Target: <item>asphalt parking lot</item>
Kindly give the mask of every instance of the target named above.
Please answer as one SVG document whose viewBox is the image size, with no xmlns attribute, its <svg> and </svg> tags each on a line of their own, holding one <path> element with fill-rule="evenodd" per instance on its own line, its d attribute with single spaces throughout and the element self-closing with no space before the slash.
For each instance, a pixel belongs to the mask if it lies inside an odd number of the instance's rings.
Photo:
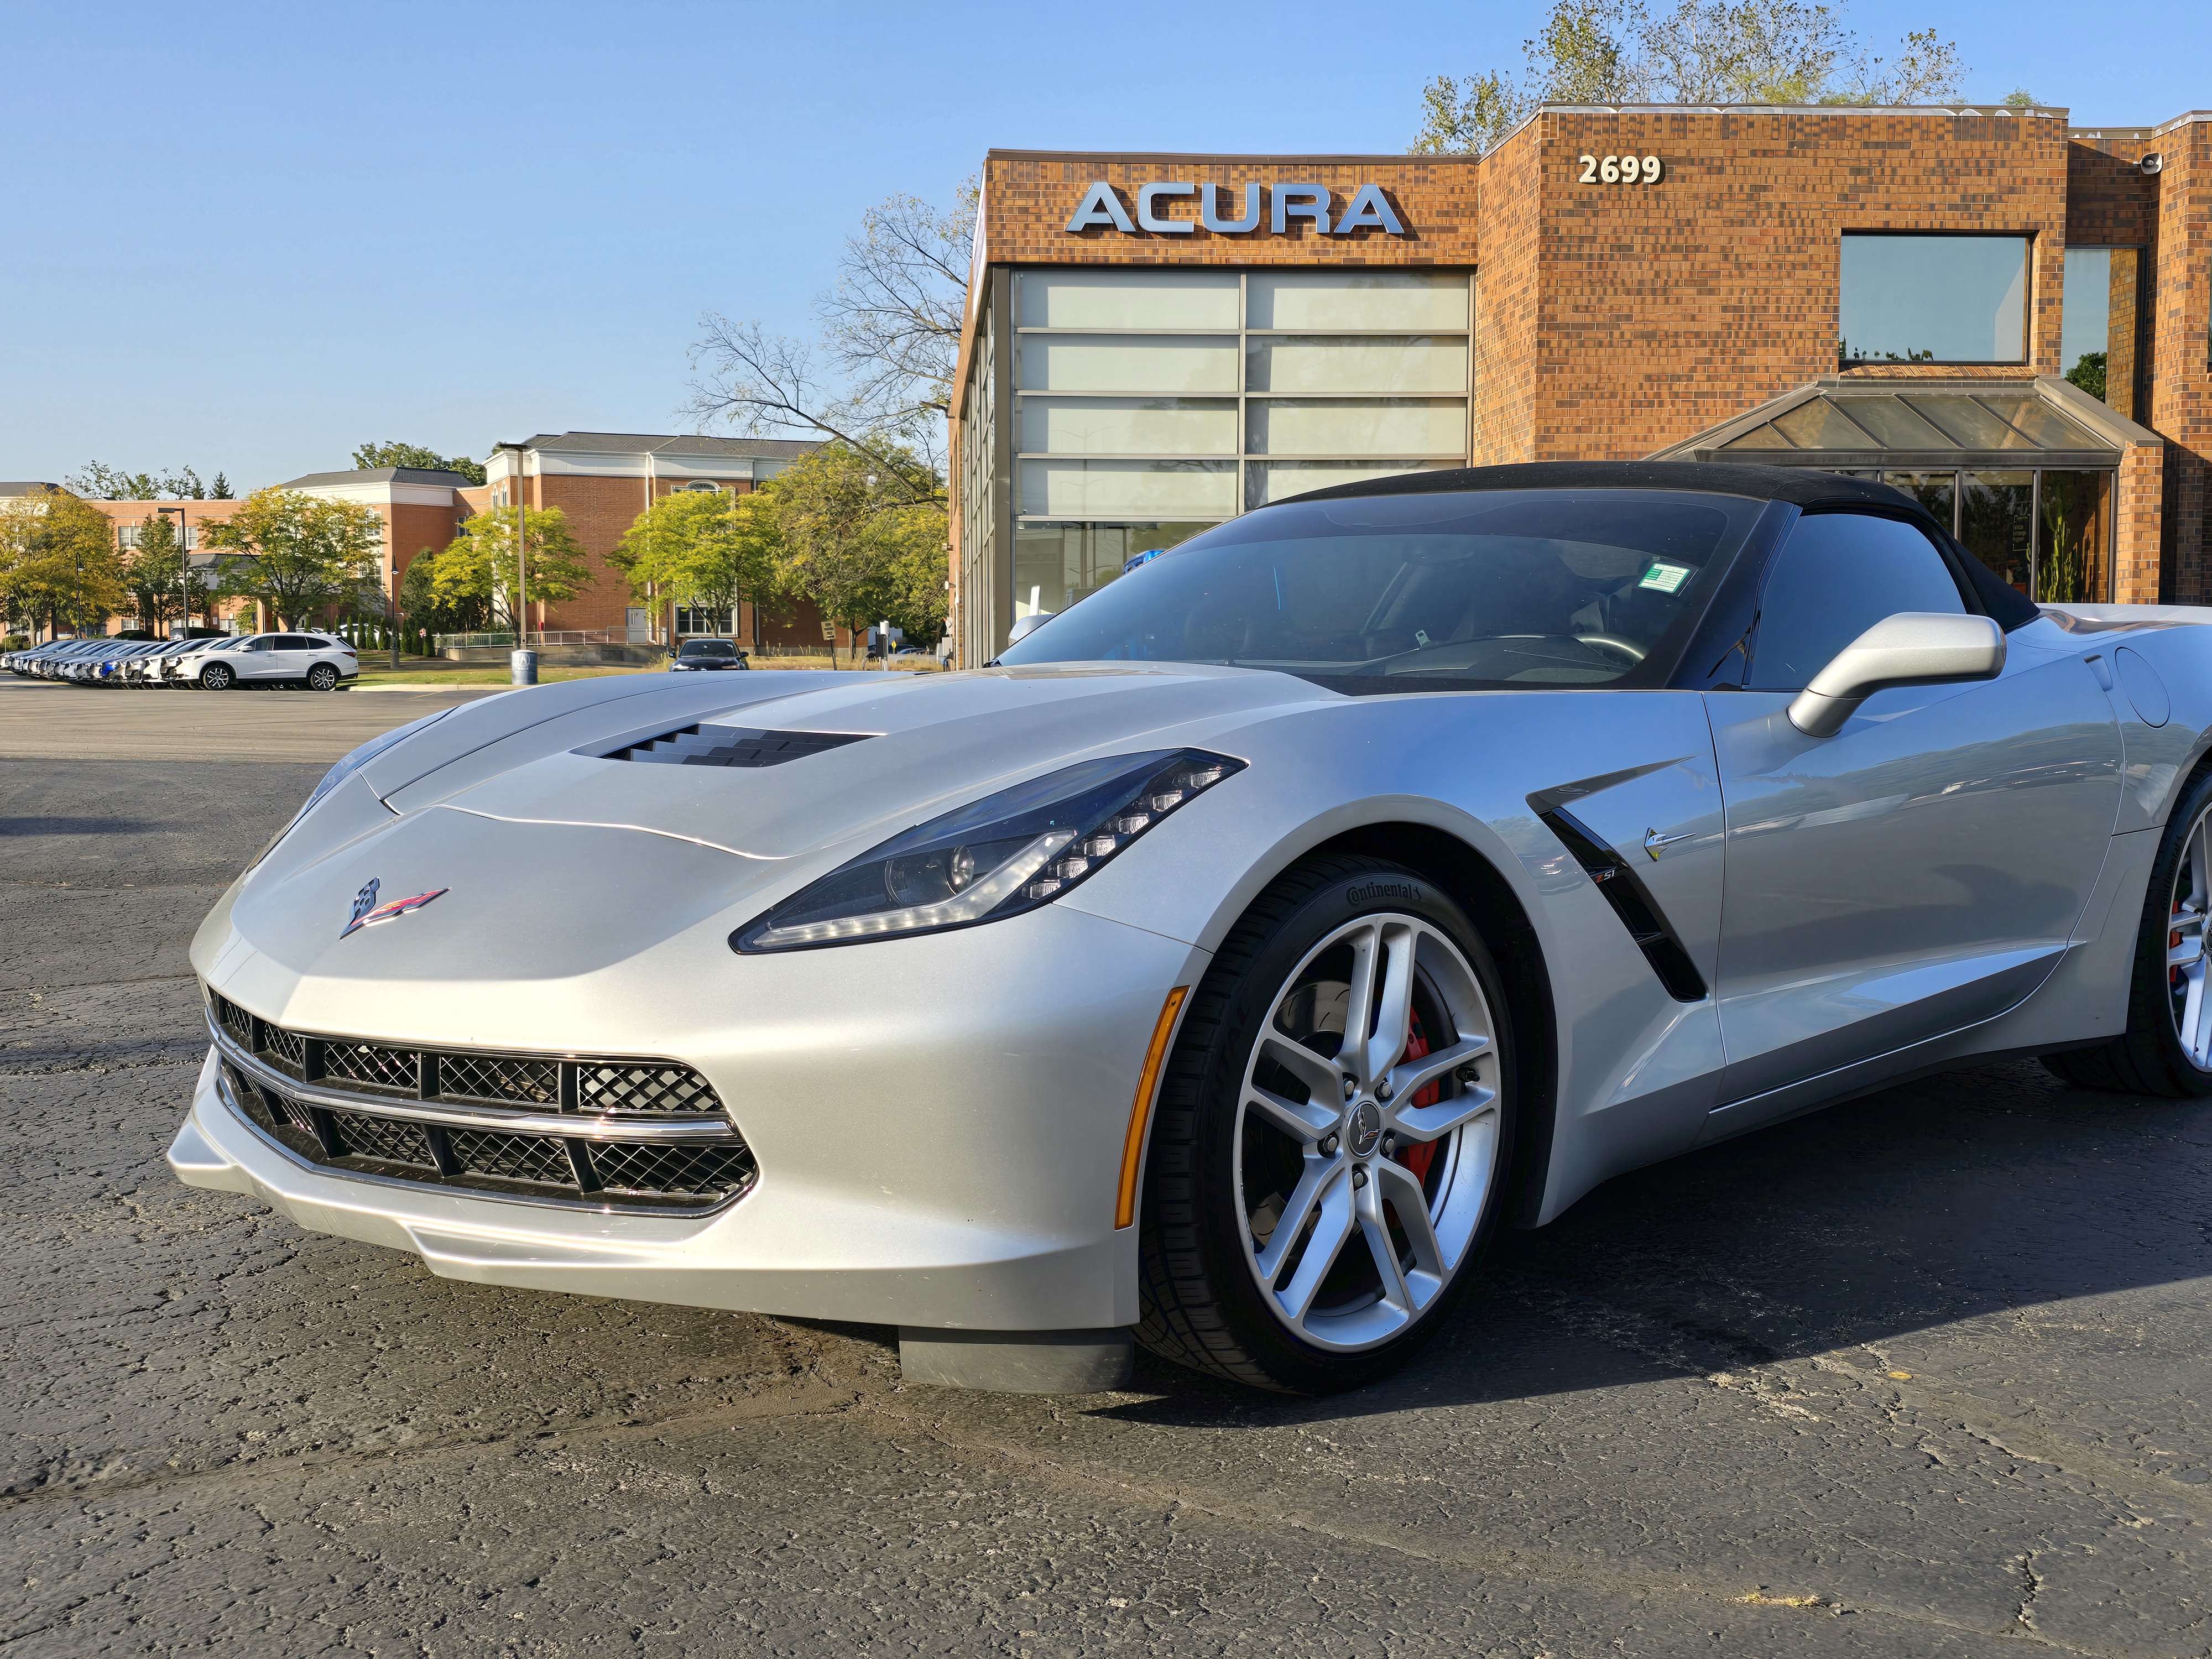
<svg viewBox="0 0 2212 1659">
<path fill-rule="evenodd" d="M 2212 1654 L 2212 1109 L 2071 1091 L 2023 1062 L 1893 1090 L 1607 1184 L 1546 1231 L 1510 1237 L 1455 1329 L 1392 1383 L 1331 1401 L 1267 1399 L 1141 1361 L 1130 1393 L 1075 1399 L 1000 1397 L 902 1386 L 889 1333 L 504 1291 L 437 1279 L 405 1255 L 307 1234 L 236 1197 L 180 1188 L 161 1164 L 204 1047 L 185 948 L 199 916 L 339 753 L 467 692 L 212 696 L 81 690 L 0 676 L 0 1143 L 16 1176 L 0 1227 L 0 1649 L 10 1654 L 780 1654 L 1909 1655 Z"/>
</svg>

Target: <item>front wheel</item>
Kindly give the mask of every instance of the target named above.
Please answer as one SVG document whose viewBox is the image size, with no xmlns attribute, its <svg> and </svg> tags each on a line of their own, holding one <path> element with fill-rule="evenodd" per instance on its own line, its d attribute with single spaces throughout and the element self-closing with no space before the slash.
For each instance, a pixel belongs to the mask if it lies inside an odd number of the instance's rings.
<svg viewBox="0 0 2212 1659">
<path fill-rule="evenodd" d="M 227 665 L 217 663 L 204 666 L 198 676 L 198 683 L 203 689 L 212 691 L 220 691 L 230 689 L 235 683 L 234 672 Z"/>
<path fill-rule="evenodd" d="M 325 692 L 335 690 L 340 677 L 335 665 L 326 663 L 319 663 L 311 667 L 307 678 L 307 685 L 310 690 Z"/>
<path fill-rule="evenodd" d="M 2172 1097 L 2212 1097 L 2212 985 L 2207 985 L 2207 917 L 2212 911 L 2212 772 L 2189 787 L 2169 820 L 2149 876 L 2132 969 L 2127 1030 L 2100 1047 L 2045 1055 L 2043 1064 L 2061 1079 L 2083 1088 Z"/>
<path fill-rule="evenodd" d="M 1430 1340 L 1462 1295 L 1501 1208 L 1516 1103 L 1512 1047 L 1500 976 L 1468 916 L 1425 876 L 1374 859 L 1332 857 L 1298 866 L 1277 881 L 1232 930 L 1197 991 L 1164 1074 L 1147 1166 L 1138 1337 L 1157 1353 L 1194 1368 L 1281 1391 L 1319 1393 L 1363 1384 L 1395 1370 Z"/>
</svg>

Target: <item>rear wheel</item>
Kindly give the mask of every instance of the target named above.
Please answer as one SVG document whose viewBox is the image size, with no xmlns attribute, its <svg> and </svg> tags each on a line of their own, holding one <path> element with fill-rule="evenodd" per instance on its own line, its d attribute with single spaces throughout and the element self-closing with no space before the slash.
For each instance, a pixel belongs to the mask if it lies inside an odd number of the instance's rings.
<svg viewBox="0 0 2212 1659">
<path fill-rule="evenodd" d="M 203 667 L 198 680 L 203 689 L 212 691 L 229 690 L 235 683 L 235 673 L 227 664 L 213 663 Z"/>
<path fill-rule="evenodd" d="M 335 689 L 340 678 L 337 669 L 330 663 L 318 663 L 310 667 L 307 678 L 307 685 L 312 691 L 329 691 Z"/>
<path fill-rule="evenodd" d="M 2207 917 L 2212 911 L 2212 772 L 2190 787 L 2171 818 L 2150 873 L 2134 960 L 2127 1031 L 2100 1047 L 2045 1055 L 2042 1064 L 2061 1079 L 2084 1088 L 2174 1097 L 2212 1097 L 2212 986 L 2207 985 Z"/>
<path fill-rule="evenodd" d="M 1138 1337 L 1157 1353 L 1199 1370 L 1279 1390 L 1316 1393 L 1359 1385 L 1395 1370 L 1429 1340 L 1462 1297 L 1499 1212 L 1514 1122 L 1513 1058 L 1500 978 L 1468 918 L 1425 877 L 1377 860 L 1334 857 L 1300 866 L 1277 881 L 1231 933 L 1195 995 L 1164 1079 L 1146 1175 Z"/>
</svg>

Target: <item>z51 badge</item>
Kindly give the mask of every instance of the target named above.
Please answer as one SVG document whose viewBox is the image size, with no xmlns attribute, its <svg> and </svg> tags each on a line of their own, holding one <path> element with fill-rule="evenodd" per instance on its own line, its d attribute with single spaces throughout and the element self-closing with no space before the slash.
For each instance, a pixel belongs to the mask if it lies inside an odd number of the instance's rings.
<svg viewBox="0 0 2212 1659">
<path fill-rule="evenodd" d="M 356 896 L 348 924 L 337 937 L 342 939 L 363 927 L 383 923 L 423 907 L 451 890 L 442 888 L 379 905 L 377 900 L 380 882 L 373 878 Z"/>
</svg>

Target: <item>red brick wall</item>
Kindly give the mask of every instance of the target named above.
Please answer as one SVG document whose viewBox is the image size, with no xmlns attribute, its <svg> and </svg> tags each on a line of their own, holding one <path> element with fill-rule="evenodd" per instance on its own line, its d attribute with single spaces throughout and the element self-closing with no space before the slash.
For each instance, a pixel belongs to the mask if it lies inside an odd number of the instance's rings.
<svg viewBox="0 0 2212 1659">
<path fill-rule="evenodd" d="M 1539 376 L 1537 359 L 1526 347 L 1540 336 L 1540 246 L 1544 223 L 1542 145 L 1524 128 L 1521 135 L 1486 158 L 1482 178 L 1482 232 L 1492 257 L 1476 273 L 1473 456 L 1480 465 L 1535 459 L 1533 419 Z"/>
<path fill-rule="evenodd" d="M 2125 448 L 2115 483 L 2115 562 L 2113 601 L 2123 604 L 2155 604 L 2160 599 L 2160 560 L 2164 460 L 2164 448 L 2144 446 Z"/>
<path fill-rule="evenodd" d="M 2212 460 L 2212 120 L 2181 123 L 2151 139 L 2145 146 L 2163 157 L 2158 185 L 2158 254 L 2151 288 L 2152 337 L 2148 424 L 2168 441 L 2166 514 L 2166 593 L 2177 604 L 2212 604 L 2212 546 L 2208 546 L 2208 460 Z"/>
<path fill-rule="evenodd" d="M 1499 333 L 1483 347 L 1483 362 L 1532 365 L 1534 395 L 1516 433 L 1512 392 L 1480 391 L 1497 420 L 1485 424 L 1485 458 L 1632 459 L 1676 443 L 1771 396 L 1837 371 L 1840 237 L 1847 230 L 2016 230 L 2035 235 L 2028 370 L 2056 373 L 2063 260 L 2068 144 L 2057 118 L 1771 112 L 1608 113 L 1543 112 L 1485 162 L 1483 305 Z M 1657 185 L 1581 184 L 1579 155 L 1658 155 L 1666 172 Z M 1532 193 L 1540 218 L 1527 252 L 1503 228 L 1526 214 Z M 1515 293 L 1534 282 L 1534 300 L 1518 307 L 1492 299 L 1493 284 Z"/>
</svg>

